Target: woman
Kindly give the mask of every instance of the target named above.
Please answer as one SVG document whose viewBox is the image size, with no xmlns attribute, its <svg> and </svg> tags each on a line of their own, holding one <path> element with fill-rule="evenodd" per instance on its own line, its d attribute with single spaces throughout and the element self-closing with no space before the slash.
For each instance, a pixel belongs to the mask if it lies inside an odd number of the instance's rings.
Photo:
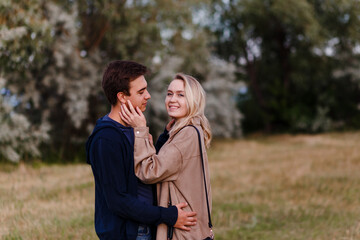
<svg viewBox="0 0 360 240">
<path fill-rule="evenodd" d="M 146 120 L 139 107 L 135 110 L 129 102 L 129 108 L 123 105 L 120 115 L 125 122 L 134 128 L 135 136 L 134 154 L 135 168 L 135 173 L 140 180 L 147 184 L 152 184 L 157 183 L 158 205 L 167 207 L 170 201 L 172 205 L 183 202 L 189 203 L 185 210 L 197 212 L 197 221 L 196 225 L 191 227 L 190 231 L 184 231 L 177 229 L 173 229 L 173 240 L 182 239 L 203 239 L 212 235 L 211 227 L 211 222 L 209 214 L 211 209 L 211 194 L 207 155 L 206 150 L 210 143 L 211 139 L 211 133 L 208 121 L 204 114 L 205 104 L 205 92 L 197 80 L 189 75 L 181 74 L 176 74 L 175 78 L 170 84 L 168 88 L 165 103 L 168 114 L 172 119 L 164 133 L 159 138 L 157 145 L 160 149 L 158 153 L 152 143 L 146 124 Z M 157 240 L 167 239 L 168 229 L 165 224 L 160 224 L 157 230 Z M 205 181 L 203 171 L 197 130 L 189 125 L 193 125 L 199 130 L 201 142 L 201 149 L 204 161 L 205 177 Z M 209 206 L 209 213 L 208 209 L 206 193 L 208 194 Z M 205 183 L 207 192 L 205 192 Z"/>
</svg>

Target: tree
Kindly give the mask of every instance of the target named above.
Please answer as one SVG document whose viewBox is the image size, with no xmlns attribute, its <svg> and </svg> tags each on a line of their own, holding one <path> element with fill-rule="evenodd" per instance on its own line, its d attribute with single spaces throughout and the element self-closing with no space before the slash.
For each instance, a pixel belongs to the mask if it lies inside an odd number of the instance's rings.
<svg viewBox="0 0 360 240">
<path fill-rule="evenodd" d="M 217 34 L 217 40 L 214 44 L 218 55 L 238 66 L 238 77 L 245 80 L 249 88 L 248 92 L 241 94 L 239 98 L 239 106 L 244 115 L 244 131 L 264 130 L 269 131 L 296 131 L 317 132 L 342 127 L 360 127 L 359 122 L 360 114 L 358 107 L 360 99 L 359 77 L 349 71 L 349 64 L 353 69 L 359 66 L 360 24 L 360 8 L 359 1 L 355 0 L 322 1 L 318 0 L 293 0 L 289 1 L 273 0 L 234 0 L 230 1 L 213 1 L 214 24 L 209 28 Z"/>
<path fill-rule="evenodd" d="M 22 4 L 14 3 L 11 1 L 0 1 L 0 64 L 1 68 L 0 73 L 0 141 L 1 145 L 0 150 L 0 156 L 10 160 L 16 163 L 21 158 L 40 155 L 39 147 L 40 143 L 49 141 L 49 134 L 48 136 L 49 125 L 45 122 L 41 125 L 39 120 L 30 116 L 29 111 L 30 105 L 38 100 L 39 96 L 34 89 L 36 81 L 30 82 L 31 70 L 36 71 L 46 63 L 46 58 L 42 58 L 44 53 L 46 55 L 47 48 L 51 43 L 51 32 L 49 22 L 44 18 L 43 11 L 43 3 L 38 1 L 26 1 Z"/>
<path fill-rule="evenodd" d="M 16 99 L 16 104 L 10 105 L 11 110 L 7 112 L 0 107 L 1 114 L 20 114 L 30 125 L 24 132 L 31 134 L 37 129 L 45 132 L 50 138 L 39 137 L 36 141 L 31 140 L 38 151 L 41 147 L 43 158 L 48 158 L 55 154 L 57 158 L 71 161 L 78 152 L 83 153 L 83 145 L 97 118 L 108 112 L 108 105 L 100 87 L 102 72 L 109 61 L 116 59 L 129 59 L 141 62 L 151 67 L 154 77 L 170 55 L 178 56 L 182 59 L 180 68 L 185 72 L 193 74 L 202 79 L 207 70 L 207 61 L 209 54 L 205 34 L 194 23 L 192 19 L 193 10 L 204 2 L 199 0 L 175 1 L 156 0 L 150 1 L 124 1 L 96 0 L 58 1 L 20 0 L 15 2 L 6 0 L 0 3 L 0 17 L 1 27 L 0 54 L 1 74 L 4 84 L 1 88 L 8 95 Z M 5 142 L 18 154 L 22 154 L 17 147 L 22 142 L 18 139 L 16 143 Z M 13 128 L 22 129 L 19 122 L 13 122 Z M 4 105 L 6 101 L 2 99 L 0 103 Z"/>
</svg>

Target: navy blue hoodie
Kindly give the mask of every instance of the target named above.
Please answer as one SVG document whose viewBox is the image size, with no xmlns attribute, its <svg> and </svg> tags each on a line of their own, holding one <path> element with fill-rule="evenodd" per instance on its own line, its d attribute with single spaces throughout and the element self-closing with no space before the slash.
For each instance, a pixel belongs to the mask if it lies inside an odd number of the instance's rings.
<svg viewBox="0 0 360 240">
<path fill-rule="evenodd" d="M 93 132 L 86 143 L 87 163 L 91 165 L 95 182 L 95 229 L 97 234 L 100 239 L 108 239 L 135 240 L 137 236 L 137 231 L 139 223 L 143 223 L 149 225 L 164 223 L 171 226 L 175 225 L 177 218 L 177 208 L 173 206 L 166 208 L 145 204 L 137 199 L 137 190 L 138 180 L 134 173 L 133 146 L 130 144 L 123 131 L 130 129 L 125 127 L 121 128 L 117 126 L 113 122 L 104 120 L 101 117 L 97 122 Z"/>
</svg>

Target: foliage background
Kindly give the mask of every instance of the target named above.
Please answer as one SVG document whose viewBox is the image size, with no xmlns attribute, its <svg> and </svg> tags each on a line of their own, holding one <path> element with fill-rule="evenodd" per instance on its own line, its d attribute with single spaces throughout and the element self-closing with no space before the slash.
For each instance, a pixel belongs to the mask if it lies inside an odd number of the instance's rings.
<svg viewBox="0 0 360 240">
<path fill-rule="evenodd" d="M 131 59 L 148 65 L 153 71 L 148 78 L 153 98 L 147 114 L 151 129 L 155 136 L 162 130 L 167 118 L 163 103 L 164 92 L 174 73 L 181 71 L 195 76 L 201 81 L 208 94 L 207 112 L 216 137 L 233 138 L 256 132 L 276 133 L 281 132 L 297 133 L 301 132 L 314 133 L 326 131 L 356 129 L 360 128 L 360 85 L 359 74 L 360 36 L 360 5 L 358 0 L 307 0 L 293 1 L 271 0 L 192 0 L 180 1 L 150 0 L 115 1 L 105 0 L 69 0 L 65 1 L 19 0 L 3 0 L 0 4 L 0 67 L 1 157 L 16 162 L 21 159 L 28 160 L 41 157 L 44 161 L 83 161 L 83 145 L 97 119 L 108 112 L 109 107 L 103 95 L 100 85 L 102 73 L 108 62 L 115 59 Z"/>
<path fill-rule="evenodd" d="M 211 61 L 208 36 L 205 32 L 205 28 L 194 22 L 193 15 L 206 1 L 12 1 L 8 0 L 0 3 L 1 40 L 0 44 L 1 84 L 1 104 L 6 107 L 1 108 L 1 125 L 4 130 L 0 136 L 1 147 L 0 152 L 2 157 L 14 161 L 42 156 L 45 161 L 72 161 L 83 158 L 83 145 L 96 120 L 108 111 L 109 107 L 103 95 L 100 83 L 103 71 L 107 63 L 115 59 L 131 59 L 150 66 L 152 74 L 148 79 L 150 83 L 155 79 L 151 87 L 153 103 L 148 112 L 150 124 L 155 134 L 162 129 L 167 119 L 163 104 L 163 92 L 174 73 L 180 71 L 194 75 L 201 81 L 222 81 L 210 76 L 218 73 L 210 71 Z M 229 113 L 229 119 L 235 120 L 222 127 L 222 131 L 217 131 L 219 136 L 240 136 L 240 114 L 236 110 Z M 230 76 L 224 89 L 225 98 L 219 102 L 235 109 L 235 101 L 229 101 L 234 93 L 232 86 L 234 78 Z M 219 104 L 214 104 L 210 109 L 210 120 L 215 124 L 221 116 L 215 112 Z M 217 91 L 209 84 L 209 99 L 216 97 Z M 22 139 L 12 133 L 15 128 L 22 133 Z M 232 67 L 224 62 L 222 72 Z M 19 149 L 23 143 L 29 143 L 29 147 Z"/>
<path fill-rule="evenodd" d="M 360 6 L 359 1 L 332 1 L 304 0 L 300 1 L 262 0 L 242 0 L 238 1 L 214 1 L 213 12 L 220 19 L 210 28 L 216 32 L 216 54 L 237 65 L 243 78 L 250 90 L 240 96 L 239 105 L 245 117 L 244 124 L 244 130 L 249 132 L 260 129 L 264 129 L 269 132 L 285 131 L 289 132 L 308 132 L 312 133 L 337 129 L 359 128 L 359 81 L 360 27 L 359 20 Z"/>
</svg>

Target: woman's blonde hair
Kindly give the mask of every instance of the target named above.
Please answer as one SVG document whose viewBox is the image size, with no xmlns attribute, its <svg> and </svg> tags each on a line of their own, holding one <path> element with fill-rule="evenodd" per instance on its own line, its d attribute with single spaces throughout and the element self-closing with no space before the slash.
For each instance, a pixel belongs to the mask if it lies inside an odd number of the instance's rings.
<svg viewBox="0 0 360 240">
<path fill-rule="evenodd" d="M 174 80 L 182 80 L 184 83 L 184 87 L 185 95 L 187 106 L 187 115 L 184 117 L 177 120 L 171 129 L 169 133 L 170 134 L 178 132 L 182 128 L 187 125 L 196 125 L 194 120 L 199 119 L 200 121 L 200 125 L 203 131 L 204 135 L 204 142 L 206 147 L 209 148 L 212 136 L 209 122 L 204 113 L 205 109 L 206 99 L 206 95 L 204 90 L 198 81 L 194 77 L 181 73 L 177 73 L 174 78 Z"/>
</svg>

